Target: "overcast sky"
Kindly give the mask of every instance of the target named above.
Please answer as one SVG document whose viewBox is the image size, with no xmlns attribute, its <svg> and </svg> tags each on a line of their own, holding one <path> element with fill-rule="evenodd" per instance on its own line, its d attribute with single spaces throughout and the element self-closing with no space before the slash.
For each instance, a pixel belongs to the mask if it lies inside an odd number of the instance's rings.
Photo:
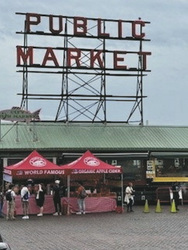
<svg viewBox="0 0 188 250">
<path fill-rule="evenodd" d="M 53 1 L 49 0 L 0 0 L 0 45 L 1 49 L 0 56 L 1 73 L 0 82 L 0 110 L 8 109 L 14 106 L 19 106 L 21 101 L 21 96 L 16 94 L 22 92 L 22 73 L 17 73 L 16 60 L 16 45 L 23 45 L 23 37 L 15 32 L 23 29 L 23 22 L 24 18 L 14 14 L 15 12 L 49 14 L 69 16 L 77 16 L 113 19 L 136 20 L 139 16 L 143 20 L 151 22 L 145 29 L 146 37 L 152 41 L 145 45 L 146 51 L 151 51 L 152 55 L 148 59 L 148 67 L 151 71 L 144 79 L 144 93 L 147 97 L 144 101 L 144 124 L 147 120 L 150 125 L 175 125 L 188 126 L 188 114 L 187 110 L 188 104 L 188 76 L 187 72 L 188 62 L 188 19 L 187 15 L 188 11 L 188 1 L 186 0 L 101 0 L 81 0 L 83 1 L 73 0 L 66 1 L 60 0 Z M 53 119 L 57 108 L 57 104 L 53 107 L 52 103 L 43 104 L 35 102 L 30 107 L 30 112 L 42 107 L 41 116 L 42 119 Z M 30 83 L 28 84 L 34 84 L 36 88 L 40 88 L 42 78 L 39 77 L 38 82 Z M 56 83 L 52 83 L 47 88 L 52 86 L 56 89 Z"/>
</svg>

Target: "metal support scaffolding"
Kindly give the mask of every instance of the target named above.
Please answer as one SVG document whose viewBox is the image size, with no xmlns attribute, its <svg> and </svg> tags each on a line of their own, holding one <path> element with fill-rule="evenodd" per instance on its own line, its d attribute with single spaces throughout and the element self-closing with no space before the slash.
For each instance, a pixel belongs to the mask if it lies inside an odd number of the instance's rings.
<svg viewBox="0 0 188 250">
<path fill-rule="evenodd" d="M 122 105 L 122 118 L 114 122 L 132 123 L 133 122 L 143 125 L 143 99 L 147 97 L 143 95 L 143 77 L 151 70 L 143 69 L 142 43 L 149 39 L 134 39 L 130 37 L 118 39 L 122 42 L 131 41 L 138 43 L 139 47 L 137 51 L 133 51 L 125 52 L 131 54 L 138 55 L 138 67 L 121 70 L 114 69 L 109 67 L 109 62 L 106 57 L 107 52 L 112 55 L 113 51 L 108 49 L 107 42 L 116 38 L 104 37 L 100 37 L 92 36 L 92 30 L 96 30 L 96 25 L 89 27 L 85 37 L 75 37 L 70 34 L 70 25 L 73 25 L 73 17 L 64 17 L 63 38 L 63 47 L 50 47 L 55 51 L 62 52 L 62 66 L 57 67 L 40 65 L 28 65 L 26 59 L 23 65 L 16 65 L 23 68 L 17 72 L 22 72 L 23 78 L 22 93 L 18 94 L 22 96 L 21 107 L 27 110 L 31 101 L 54 101 L 59 102 L 54 121 L 73 122 L 101 122 L 103 123 L 115 121 L 110 116 L 109 103 L 117 103 Z M 28 84 L 30 74 L 54 74 L 61 77 L 60 83 L 61 85 L 61 90 L 58 94 L 48 93 L 30 93 Z M 91 41 L 94 53 L 101 51 L 103 52 L 102 57 L 103 67 L 101 67 L 99 59 L 94 61 L 94 65 L 90 68 L 90 50 L 86 48 L 81 50 L 80 60 L 81 68 L 76 60 L 72 66 L 68 65 L 68 52 L 69 48 L 78 52 L 80 45 L 77 40 Z M 110 94 L 108 84 L 110 77 L 122 78 L 122 84 L 126 79 L 135 78 L 136 93 L 131 94 L 127 94 L 125 85 L 121 94 Z M 24 32 L 16 32 L 24 35 L 24 44 L 22 47 L 25 55 L 28 49 L 28 35 L 49 36 L 49 34 L 44 32 L 28 32 L 26 28 L 26 20 L 25 25 Z M 106 24 L 109 20 L 101 20 L 101 33 L 106 34 Z M 44 51 L 48 48 L 44 47 L 31 46 L 35 49 Z M 131 110 L 125 109 L 127 103 L 132 106 Z M 92 22 L 95 19 L 88 19 Z M 118 112 L 118 110 L 113 110 L 113 112 Z M 57 33 L 56 37 L 61 36 Z M 16 14 L 27 15 L 23 13 Z M 109 22 L 115 22 L 114 19 Z M 31 70 L 34 66 L 35 70 Z"/>
</svg>

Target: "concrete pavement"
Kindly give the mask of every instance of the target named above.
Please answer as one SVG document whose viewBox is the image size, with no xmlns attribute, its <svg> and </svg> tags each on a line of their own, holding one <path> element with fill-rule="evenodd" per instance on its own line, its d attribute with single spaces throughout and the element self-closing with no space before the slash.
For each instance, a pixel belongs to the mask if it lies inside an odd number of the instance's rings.
<svg viewBox="0 0 188 250">
<path fill-rule="evenodd" d="M 120 250 L 128 249 L 139 250 L 185 250 L 188 246 L 188 205 L 180 206 L 180 211 L 176 213 L 171 213 L 169 205 L 161 205 L 162 213 L 155 213 L 156 206 L 149 206 L 149 213 L 144 213 L 144 206 L 134 206 L 134 213 L 126 213 L 118 214 L 114 212 L 110 213 L 101 213 L 81 215 L 58 216 L 46 215 L 42 217 L 31 216 L 29 220 L 23 220 L 20 216 L 14 221 L 6 221 L 6 219 L 0 219 L 0 233 L 3 237 L 11 246 L 13 250 L 31 250 L 35 249 L 50 250 Z"/>
</svg>

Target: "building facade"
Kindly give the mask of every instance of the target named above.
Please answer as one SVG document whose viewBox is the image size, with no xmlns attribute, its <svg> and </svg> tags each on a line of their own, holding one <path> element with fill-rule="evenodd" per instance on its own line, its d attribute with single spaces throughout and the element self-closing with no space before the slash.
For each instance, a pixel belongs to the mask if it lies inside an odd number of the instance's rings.
<svg viewBox="0 0 188 250">
<path fill-rule="evenodd" d="M 71 162 L 81 156 L 85 151 L 89 150 L 100 159 L 114 165 L 122 166 L 123 170 L 124 186 L 131 180 L 140 193 L 140 200 L 144 192 L 156 192 L 157 187 L 168 187 L 174 182 L 179 182 L 184 187 L 186 192 L 188 180 L 188 127 L 162 126 L 134 126 L 116 123 L 110 124 L 65 123 L 59 122 L 32 122 L 28 124 L 24 123 L 11 123 L 1 124 L 0 131 L 1 138 L 0 143 L 0 173 L 1 181 L 3 178 L 3 168 L 13 164 L 23 159 L 30 154 L 33 150 L 37 150 L 41 154 L 55 163 L 61 165 Z"/>
</svg>

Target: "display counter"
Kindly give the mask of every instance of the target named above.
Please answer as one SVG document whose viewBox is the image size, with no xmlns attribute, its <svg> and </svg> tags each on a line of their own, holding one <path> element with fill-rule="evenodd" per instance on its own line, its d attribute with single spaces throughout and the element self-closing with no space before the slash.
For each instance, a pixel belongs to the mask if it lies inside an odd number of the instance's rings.
<svg viewBox="0 0 188 250">
<path fill-rule="evenodd" d="M 107 197 L 89 197 L 85 198 L 86 208 L 86 213 L 90 213 L 105 212 L 115 211 L 117 206 L 116 204 L 116 200 L 114 196 L 111 196 Z M 78 208 L 77 199 L 76 197 L 72 197 L 68 198 L 64 197 L 63 199 L 62 197 L 62 210 L 65 205 L 67 207 L 69 204 L 69 208 L 70 214 L 78 212 Z M 45 195 L 44 210 L 44 214 L 52 214 L 56 211 L 55 210 L 53 202 L 53 198 L 52 195 Z M 30 215 L 34 215 L 39 213 L 39 208 L 36 204 L 35 196 L 33 194 L 30 198 L 29 203 L 29 213 Z M 16 214 L 19 215 L 23 215 L 22 205 L 21 201 L 21 197 L 18 195 L 15 200 L 16 208 Z M 6 214 L 7 208 L 6 200 L 4 203 L 3 209 L 3 213 Z"/>
<path fill-rule="evenodd" d="M 104 212 L 108 212 L 115 211 L 117 206 L 116 203 L 116 199 L 113 197 L 89 197 L 85 198 L 85 203 L 86 207 L 85 209 L 86 213 L 91 213 Z M 67 198 L 62 198 L 63 206 L 64 204 L 69 205 L 69 210 L 71 214 L 75 213 L 79 211 L 79 209 L 76 197 L 70 197 L 69 199 Z"/>
</svg>

